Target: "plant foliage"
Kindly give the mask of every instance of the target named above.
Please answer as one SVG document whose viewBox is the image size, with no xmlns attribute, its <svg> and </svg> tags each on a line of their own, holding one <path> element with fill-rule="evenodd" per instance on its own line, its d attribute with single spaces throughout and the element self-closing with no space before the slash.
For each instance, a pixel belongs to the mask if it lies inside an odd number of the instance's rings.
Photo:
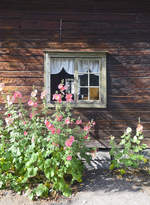
<svg viewBox="0 0 150 205">
<path fill-rule="evenodd" d="M 140 164 L 142 163 L 146 163 L 147 161 L 147 160 L 142 152 L 146 147 L 147 149 L 147 145 L 142 143 L 143 138 L 144 140 L 143 131 L 143 127 L 139 122 L 136 129 L 136 134 L 134 135 L 132 134 L 132 130 L 129 126 L 121 137 L 121 140 L 118 146 L 117 144 L 116 146 L 115 139 L 112 135 L 110 143 L 111 147 L 110 154 L 112 160 L 111 161 L 110 170 L 112 170 L 117 169 L 120 173 L 121 174 L 125 174 L 128 169 L 131 168 L 139 168 Z"/>
<path fill-rule="evenodd" d="M 39 197 L 45 197 L 57 191 L 66 196 L 70 196 L 71 192 L 71 186 L 74 181 L 82 182 L 82 178 L 84 165 L 83 164 L 83 159 L 89 162 L 91 157 L 88 153 L 88 149 L 85 145 L 85 141 L 89 140 L 89 133 L 94 125 L 94 120 L 84 124 L 80 118 L 76 119 L 72 117 L 71 107 L 72 99 L 72 94 L 67 93 L 67 89 L 62 82 L 59 86 L 59 92 L 55 93 L 53 97 L 55 101 L 55 108 L 53 114 L 49 115 L 46 100 L 46 90 L 41 93 L 42 106 L 38 105 L 37 94 L 38 92 L 35 88 L 32 92 L 27 106 L 22 105 L 22 94 L 17 91 L 12 95 L 8 95 L 6 98 L 6 106 L 5 104 L 6 111 L 4 115 L 5 121 L 0 120 L 0 189 L 10 188 L 19 193 L 25 192 L 32 199 Z M 67 101 L 61 101 L 64 97 Z M 25 110 L 25 106 L 29 107 Z"/>
</svg>

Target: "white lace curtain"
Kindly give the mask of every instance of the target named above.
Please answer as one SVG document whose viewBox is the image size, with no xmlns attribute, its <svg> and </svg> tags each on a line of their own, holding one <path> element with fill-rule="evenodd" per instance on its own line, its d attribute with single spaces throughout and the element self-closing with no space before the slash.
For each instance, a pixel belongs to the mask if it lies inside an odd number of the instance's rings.
<svg viewBox="0 0 150 205">
<path fill-rule="evenodd" d="M 78 72 L 82 72 L 80 73 L 84 72 L 84 73 L 88 72 L 88 68 L 89 69 L 91 73 L 99 73 L 100 72 L 99 61 L 97 60 L 80 60 L 78 63 Z"/>
<path fill-rule="evenodd" d="M 57 74 L 61 72 L 63 68 L 64 68 L 64 69 L 68 74 L 73 75 L 74 73 L 74 68 L 75 60 L 72 58 L 51 58 L 50 67 L 51 65 L 51 74 Z M 78 72 L 85 73 L 89 72 L 88 71 L 89 68 L 91 72 L 92 73 L 96 73 L 98 74 L 100 72 L 99 67 L 99 61 L 97 60 L 79 60 L 78 63 Z"/>
<path fill-rule="evenodd" d="M 51 64 L 51 74 L 58 74 L 64 67 L 64 69 L 68 74 L 73 75 L 74 73 L 74 59 L 70 58 L 52 58 L 51 61 L 50 66 Z"/>
</svg>

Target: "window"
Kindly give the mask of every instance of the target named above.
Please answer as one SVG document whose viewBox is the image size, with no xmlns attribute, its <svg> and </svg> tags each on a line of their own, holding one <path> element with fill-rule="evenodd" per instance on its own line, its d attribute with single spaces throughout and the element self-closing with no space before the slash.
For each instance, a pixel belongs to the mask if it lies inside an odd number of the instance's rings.
<svg viewBox="0 0 150 205">
<path fill-rule="evenodd" d="M 68 86 L 69 92 L 73 94 L 73 106 L 78 107 L 97 107 L 106 108 L 106 53 L 94 52 L 55 52 L 45 51 L 45 86 L 48 92 L 48 96 L 47 100 L 50 105 L 53 105 L 52 97 L 56 90 L 58 90 L 58 86 L 62 80 L 64 80 L 64 84 Z"/>
</svg>

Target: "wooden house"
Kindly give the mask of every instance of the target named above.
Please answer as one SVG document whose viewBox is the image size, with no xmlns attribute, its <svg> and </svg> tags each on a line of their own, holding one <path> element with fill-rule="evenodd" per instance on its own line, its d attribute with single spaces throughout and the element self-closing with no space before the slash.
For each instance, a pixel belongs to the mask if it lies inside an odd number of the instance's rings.
<svg viewBox="0 0 150 205">
<path fill-rule="evenodd" d="M 0 82 L 5 83 L 5 92 L 16 90 L 23 92 L 25 102 L 29 96 L 33 85 L 37 87 L 40 92 L 44 86 L 48 89 L 48 102 L 51 103 L 51 97 L 62 76 L 68 84 L 74 95 L 75 105 L 75 109 L 85 120 L 92 119 L 96 120 L 95 136 L 106 144 L 110 135 L 120 136 L 127 126 L 135 128 L 139 117 L 144 127 L 144 135 L 148 144 L 150 137 L 150 1 L 96 0 L 29 0 L 11 0 L 1 0 L 0 5 Z"/>
</svg>

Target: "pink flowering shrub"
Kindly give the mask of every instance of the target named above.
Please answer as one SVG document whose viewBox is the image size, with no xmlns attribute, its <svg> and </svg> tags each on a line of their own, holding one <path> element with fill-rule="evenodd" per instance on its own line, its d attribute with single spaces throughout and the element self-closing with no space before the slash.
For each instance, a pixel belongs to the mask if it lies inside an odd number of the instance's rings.
<svg viewBox="0 0 150 205">
<path fill-rule="evenodd" d="M 46 91 L 43 91 L 40 96 L 37 89 L 32 90 L 30 97 L 25 105 L 27 108 L 26 110 L 21 101 L 22 99 L 22 94 L 17 91 L 12 95 L 8 95 L 6 98 L 4 121 L 0 120 L 0 188 L 10 188 L 21 193 L 22 191 L 28 193 L 29 198 L 46 197 L 55 191 L 60 191 L 63 195 L 68 196 L 71 194 L 71 184 L 75 181 L 81 182 L 84 167 L 83 160 L 90 162 L 91 156 L 88 154 L 89 150 L 85 145 L 85 141 L 89 140 L 90 132 L 94 125 L 94 121 L 88 122 L 86 126 L 80 118 L 74 119 L 71 112 L 72 94 L 67 93 L 67 89 L 62 83 L 58 86 L 59 91 L 53 95 L 53 99 L 55 102 L 55 111 L 49 116 L 49 110 L 46 101 Z M 38 95 L 42 101 L 42 106 L 39 107 L 38 99 Z M 1 92 L 5 85 L 0 85 L 0 90 Z M 70 181 L 66 180 L 69 175 Z M 66 99 L 65 103 L 62 99 Z"/>
</svg>

